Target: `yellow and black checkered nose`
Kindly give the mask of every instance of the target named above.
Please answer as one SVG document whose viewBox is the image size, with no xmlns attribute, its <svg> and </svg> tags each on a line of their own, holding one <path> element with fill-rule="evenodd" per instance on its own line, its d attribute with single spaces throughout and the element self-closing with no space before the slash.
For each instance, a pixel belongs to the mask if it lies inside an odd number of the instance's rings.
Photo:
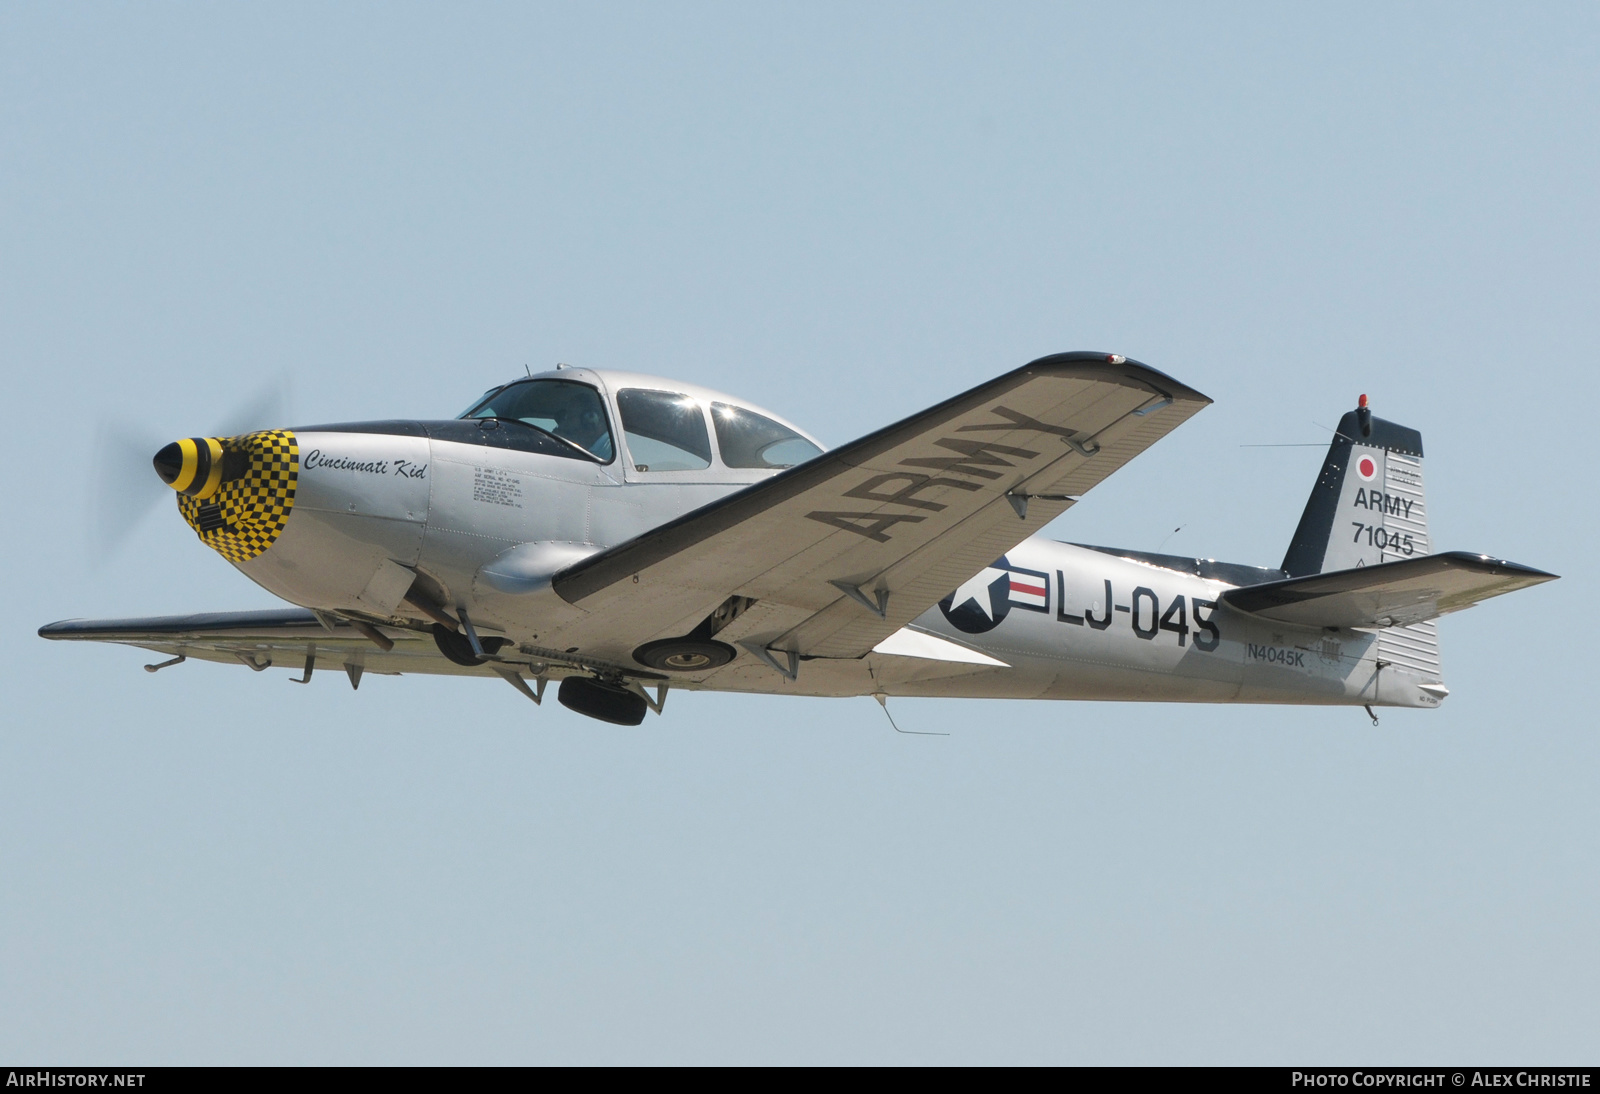
<svg viewBox="0 0 1600 1094">
<path fill-rule="evenodd" d="M 231 561 L 244 563 L 266 551 L 283 531 L 293 505 L 298 475 L 298 447 L 294 434 L 286 430 L 271 430 L 224 438 L 187 438 L 165 446 L 152 460 L 158 476 L 178 493 L 179 510 L 203 542 Z"/>
<path fill-rule="evenodd" d="M 202 499 L 210 498 L 217 493 L 224 477 L 224 453 L 222 444 L 217 438 L 187 438 L 166 445 L 151 460 L 158 476 L 178 493 Z"/>
</svg>

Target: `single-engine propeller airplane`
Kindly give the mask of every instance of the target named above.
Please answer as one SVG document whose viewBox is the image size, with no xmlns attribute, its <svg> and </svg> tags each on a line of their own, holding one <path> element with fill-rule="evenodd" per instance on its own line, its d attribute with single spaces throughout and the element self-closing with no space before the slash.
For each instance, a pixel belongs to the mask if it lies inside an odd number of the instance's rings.
<svg viewBox="0 0 1600 1094">
<path fill-rule="evenodd" d="M 1076 352 L 1047 356 L 831 451 L 787 421 L 737 398 L 672 380 L 609 370 L 562 367 L 492 388 L 455 419 L 371 421 L 178 440 L 152 461 L 199 540 L 296 609 L 54 623 L 39 629 L 43 638 L 127 643 L 169 656 L 152 671 L 190 659 L 296 670 L 305 684 L 317 666 L 341 666 L 354 687 L 366 674 L 440 673 L 504 679 L 537 704 L 553 679 L 563 706 L 606 722 L 635 726 L 675 688 L 828 696 L 910 696 L 1329 704 L 1436 708 L 1445 696 L 1435 618 L 1556 575 L 1474 553 L 1431 553 L 1418 432 L 1373 416 L 1364 397 L 1341 420 L 1280 569 L 1053 541 L 1035 534 L 1088 491 L 1211 402 L 1175 379 L 1117 354 Z"/>
</svg>

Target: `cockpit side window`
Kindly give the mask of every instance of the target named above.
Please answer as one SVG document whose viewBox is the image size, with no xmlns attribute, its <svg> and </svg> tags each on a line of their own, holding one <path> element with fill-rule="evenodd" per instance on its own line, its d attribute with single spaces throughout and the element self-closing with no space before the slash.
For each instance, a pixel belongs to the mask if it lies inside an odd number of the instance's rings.
<svg viewBox="0 0 1600 1094">
<path fill-rule="evenodd" d="M 723 461 L 730 468 L 761 468 L 774 469 L 791 467 L 820 455 L 821 449 L 794 431 L 769 418 L 744 408 L 718 402 L 712 402 L 712 416 Z"/>
<path fill-rule="evenodd" d="M 699 470 L 709 467 L 711 462 L 711 446 L 700 402 L 680 393 L 642 389 L 624 389 L 616 393 L 622 427 L 636 470 L 644 472 Z"/>
<path fill-rule="evenodd" d="M 602 398 L 594 387 L 573 381 L 549 379 L 536 379 L 515 382 L 493 392 L 462 416 L 469 419 L 492 418 L 522 422 L 577 445 L 601 461 L 609 464 L 614 456 L 615 448 Z"/>
</svg>

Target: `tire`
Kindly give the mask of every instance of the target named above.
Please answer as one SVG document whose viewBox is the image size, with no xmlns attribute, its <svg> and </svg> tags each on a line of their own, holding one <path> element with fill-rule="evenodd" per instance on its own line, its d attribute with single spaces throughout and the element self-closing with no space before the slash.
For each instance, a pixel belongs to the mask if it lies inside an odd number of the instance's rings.
<svg viewBox="0 0 1600 1094">
<path fill-rule="evenodd" d="M 644 698 L 622 687 L 606 683 L 595 678 L 574 676 L 563 679 L 558 690 L 558 702 L 569 709 L 592 718 L 617 725 L 636 726 L 642 723 L 648 707 Z"/>
<path fill-rule="evenodd" d="M 648 643 L 634 650 L 632 656 L 637 662 L 658 671 L 677 672 L 697 672 L 708 671 L 726 664 L 734 659 L 737 651 L 723 643 L 704 639 L 672 638 Z"/>
</svg>

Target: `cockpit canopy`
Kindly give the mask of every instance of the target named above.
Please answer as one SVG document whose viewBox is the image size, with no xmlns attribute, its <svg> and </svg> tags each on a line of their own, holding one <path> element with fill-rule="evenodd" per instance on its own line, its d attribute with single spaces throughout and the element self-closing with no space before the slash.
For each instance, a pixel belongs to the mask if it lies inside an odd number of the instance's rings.
<svg viewBox="0 0 1600 1094">
<path fill-rule="evenodd" d="M 711 391 L 654 377 L 576 369 L 519 380 L 490 391 L 460 416 L 464 419 L 493 419 L 520 423 L 566 443 L 577 457 L 610 464 L 618 455 L 611 422 L 619 419 L 630 470 L 647 474 L 705 471 L 715 464 L 738 470 L 780 470 L 812 459 L 823 451 L 816 443 L 770 415 Z M 608 388 L 614 400 L 614 419 L 605 394 Z"/>
</svg>

